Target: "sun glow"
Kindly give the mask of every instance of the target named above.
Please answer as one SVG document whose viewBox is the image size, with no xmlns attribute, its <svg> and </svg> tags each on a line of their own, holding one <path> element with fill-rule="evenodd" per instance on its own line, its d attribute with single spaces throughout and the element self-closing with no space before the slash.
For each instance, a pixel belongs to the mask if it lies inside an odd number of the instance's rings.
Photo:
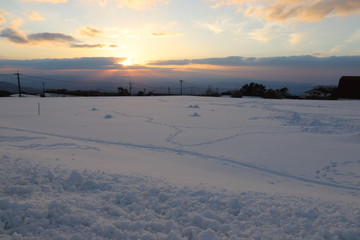
<svg viewBox="0 0 360 240">
<path fill-rule="evenodd" d="M 129 66 L 137 65 L 136 64 L 136 58 L 126 58 L 126 59 L 120 62 L 117 63 L 119 64 L 126 67 Z"/>
</svg>

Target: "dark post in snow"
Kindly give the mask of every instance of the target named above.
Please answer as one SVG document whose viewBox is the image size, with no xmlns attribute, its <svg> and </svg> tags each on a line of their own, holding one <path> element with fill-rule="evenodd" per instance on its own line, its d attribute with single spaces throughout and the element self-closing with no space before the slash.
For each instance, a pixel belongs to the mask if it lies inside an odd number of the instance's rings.
<svg viewBox="0 0 360 240">
<path fill-rule="evenodd" d="M 21 89 L 20 80 L 20 76 L 21 74 L 17 71 L 18 72 L 14 74 L 17 75 L 18 85 L 18 89 L 19 97 L 21 97 Z"/>
<path fill-rule="evenodd" d="M 180 89 L 180 95 L 184 94 L 182 92 L 182 87 L 184 80 L 179 80 L 180 82 L 180 86 L 181 84 Z"/>
<path fill-rule="evenodd" d="M 38 115 L 40 115 L 40 102 L 38 102 Z"/>
</svg>

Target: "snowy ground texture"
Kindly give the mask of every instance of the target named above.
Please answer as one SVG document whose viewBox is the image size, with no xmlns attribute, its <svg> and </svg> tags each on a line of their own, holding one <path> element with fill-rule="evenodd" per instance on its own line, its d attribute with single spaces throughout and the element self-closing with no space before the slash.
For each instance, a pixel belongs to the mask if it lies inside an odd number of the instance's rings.
<svg viewBox="0 0 360 240">
<path fill-rule="evenodd" d="M 1 98 L 0 106 L 0 239 L 54 239 L 58 240 L 101 239 L 276 239 L 360 240 L 360 101 L 316 101 L 210 98 L 182 96 L 178 97 L 120 98 Z"/>
</svg>

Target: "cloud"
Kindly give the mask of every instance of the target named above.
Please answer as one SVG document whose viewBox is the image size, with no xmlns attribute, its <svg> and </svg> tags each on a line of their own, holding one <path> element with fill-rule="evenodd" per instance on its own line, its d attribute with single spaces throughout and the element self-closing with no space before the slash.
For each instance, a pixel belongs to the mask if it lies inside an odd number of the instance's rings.
<svg viewBox="0 0 360 240">
<path fill-rule="evenodd" d="M 17 18 L 11 21 L 11 28 L 16 29 L 20 27 L 23 23 L 23 20 L 19 18 Z"/>
<path fill-rule="evenodd" d="M 214 23 L 200 22 L 196 22 L 196 25 L 204 29 L 206 29 L 214 33 L 215 34 L 219 34 L 223 32 L 226 28 L 229 23 L 228 19 L 222 18 L 217 18 Z"/>
<path fill-rule="evenodd" d="M 37 44 L 43 42 L 48 42 L 52 43 L 57 42 L 75 42 L 76 40 L 74 37 L 60 33 L 52 33 L 46 32 L 40 33 L 30 34 L 26 36 L 21 32 L 15 29 L 11 28 L 4 28 L 0 33 L 0 37 L 6 38 L 9 41 L 18 44 Z"/>
<path fill-rule="evenodd" d="M 70 47 L 73 48 L 82 48 L 86 49 L 97 48 L 107 48 L 105 47 L 112 48 L 117 48 L 118 46 L 119 45 L 112 44 L 108 45 L 104 44 L 71 44 Z"/>
<path fill-rule="evenodd" d="M 126 58 L 102 57 L 95 57 L 93 58 L 76 58 L 54 59 L 44 59 L 22 60 L 0 60 L 0 65 L 7 66 L 14 66 L 18 68 L 26 68 L 48 70 L 55 70 L 90 69 L 99 70 L 114 69 L 118 69 L 122 66 L 116 63 L 126 60 Z"/>
<path fill-rule="evenodd" d="M 144 34 L 153 37 L 173 37 L 180 36 L 183 34 L 172 30 L 175 28 L 178 23 L 176 21 L 173 21 L 169 22 L 160 24 L 146 24 L 139 32 L 140 34 Z"/>
<path fill-rule="evenodd" d="M 296 45 L 304 41 L 305 37 L 305 34 L 301 33 L 292 33 L 291 35 L 290 33 L 289 43 L 292 45 Z"/>
<path fill-rule="evenodd" d="M 234 87 L 234 83 L 241 83 L 245 81 L 281 81 L 285 83 L 298 82 L 316 84 L 327 84 L 336 83 L 341 75 L 354 75 L 359 74 L 360 56 L 318 57 L 307 55 L 302 56 L 286 56 L 263 58 L 247 57 L 235 56 L 223 58 L 183 59 L 152 62 L 145 66 L 141 65 L 130 67 L 138 80 L 166 81 L 173 79 L 185 79 L 185 81 L 193 82 L 200 81 L 208 83 L 213 82 L 217 84 L 227 81 L 231 81 L 231 87 Z M 44 76 L 49 75 L 56 75 L 58 79 L 86 79 L 92 78 L 94 81 L 103 82 L 106 76 L 102 73 L 110 74 L 105 70 L 119 70 L 119 71 L 111 71 L 110 75 L 115 76 L 118 82 L 120 76 L 129 76 L 127 72 L 121 71 L 121 69 L 125 69 L 129 70 L 129 67 L 125 67 L 120 63 L 125 62 L 127 58 L 114 58 L 110 57 L 100 58 L 93 58 L 40 59 L 28 60 L 8 60 L 0 59 L 0 65 L 4 68 L 19 69 L 23 74 L 35 72 Z"/>
<path fill-rule="evenodd" d="M 191 60 L 187 59 L 182 59 L 184 60 L 168 60 L 156 61 L 152 61 L 147 64 L 152 65 L 158 65 L 162 66 L 169 65 L 189 65 L 191 64 Z"/>
<path fill-rule="evenodd" d="M 103 32 L 100 30 L 90 27 L 86 26 L 88 27 L 85 27 L 79 30 L 80 34 L 85 36 L 94 37 L 102 34 Z"/>
<path fill-rule="evenodd" d="M 158 4 L 165 4 L 169 1 L 167 0 L 117 0 L 118 4 L 118 7 L 127 7 L 132 8 L 137 10 L 141 10 L 149 8 L 154 6 Z"/>
<path fill-rule="evenodd" d="M 21 0 L 24 2 L 37 2 L 52 3 L 66 3 L 69 1 L 67 0 Z"/>
<path fill-rule="evenodd" d="M 2 24 L 6 23 L 6 19 L 4 17 L 0 15 L 0 24 Z"/>
<path fill-rule="evenodd" d="M 6 23 L 6 21 L 7 21 L 5 17 L 6 13 L 6 12 L 0 9 L 0 25 Z"/>
<path fill-rule="evenodd" d="M 154 32 L 150 34 L 152 35 L 150 36 L 155 37 L 171 37 L 183 35 L 181 33 L 173 32 Z"/>
<path fill-rule="evenodd" d="M 232 56 L 224 58 L 215 58 L 193 59 L 176 60 L 158 61 L 154 61 L 147 64 L 152 65 L 159 65 L 163 66 L 168 65 L 182 65 L 199 64 L 221 66 L 260 66 L 285 67 L 283 66 L 292 67 L 344 67 L 355 68 L 360 65 L 360 56 L 340 56 L 322 57 L 318 57 L 310 55 L 303 55 L 299 56 L 284 56 L 274 57 L 260 58 L 250 57 Z"/>
<path fill-rule="evenodd" d="M 10 23 L 10 28 L 16 29 L 23 24 L 23 20 L 20 18 L 18 18 L 13 14 L 9 12 L 3 11 L 5 10 L 0 9 L 0 24 Z"/>
<path fill-rule="evenodd" d="M 253 16 L 262 18 L 273 21 L 283 21 L 291 19 L 308 22 L 319 21 L 326 17 L 331 15 L 342 16 L 353 14 L 360 14 L 360 0 L 319 0 L 315 1 L 311 0 L 276 0 L 272 1 L 258 0 L 209 0 L 214 3 L 211 7 L 220 7 L 224 5 L 229 5 L 236 6 L 239 12 L 244 12 L 246 16 Z"/>
<path fill-rule="evenodd" d="M 37 33 L 28 35 L 28 40 L 32 42 L 70 42 L 77 41 L 72 36 L 63 34 L 61 33 L 53 33 L 45 32 L 43 33 Z"/>
<path fill-rule="evenodd" d="M 26 37 L 25 35 L 18 31 L 14 29 L 10 28 L 4 28 L 0 33 L 0 37 L 1 37 L 5 38 L 11 42 L 19 44 L 24 44 L 29 43 L 29 41 Z"/>
<path fill-rule="evenodd" d="M 253 30 L 253 31 L 248 33 L 249 37 L 254 40 L 265 43 L 275 38 L 279 37 L 279 31 L 276 26 L 270 23 L 268 23 L 262 28 Z"/>
<path fill-rule="evenodd" d="M 34 21 L 41 21 L 46 19 L 39 14 L 39 13 L 33 11 L 29 11 L 29 10 L 25 12 L 25 14 L 28 18 L 29 20 Z"/>
<path fill-rule="evenodd" d="M 103 48 L 107 45 L 101 44 L 71 44 L 70 47 L 73 48 L 84 48 L 88 49 L 93 48 Z"/>
</svg>

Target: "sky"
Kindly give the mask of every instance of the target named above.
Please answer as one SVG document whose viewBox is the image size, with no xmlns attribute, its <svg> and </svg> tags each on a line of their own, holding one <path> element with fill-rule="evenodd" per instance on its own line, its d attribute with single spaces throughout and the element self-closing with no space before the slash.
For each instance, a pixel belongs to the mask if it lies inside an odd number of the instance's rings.
<svg viewBox="0 0 360 240">
<path fill-rule="evenodd" d="M 286 84 L 303 83 L 328 85 L 336 84 L 342 75 L 360 75 L 360 0 L 149 0 L 1 0 L 0 5 L 0 75 L 18 71 L 25 75 L 36 77 L 64 79 L 71 81 L 95 82 L 100 81 L 138 82 L 144 84 L 157 81 L 162 82 L 177 82 L 180 78 L 188 85 L 198 83 L 228 83 L 235 88 L 247 81 L 282 82 Z"/>
</svg>

